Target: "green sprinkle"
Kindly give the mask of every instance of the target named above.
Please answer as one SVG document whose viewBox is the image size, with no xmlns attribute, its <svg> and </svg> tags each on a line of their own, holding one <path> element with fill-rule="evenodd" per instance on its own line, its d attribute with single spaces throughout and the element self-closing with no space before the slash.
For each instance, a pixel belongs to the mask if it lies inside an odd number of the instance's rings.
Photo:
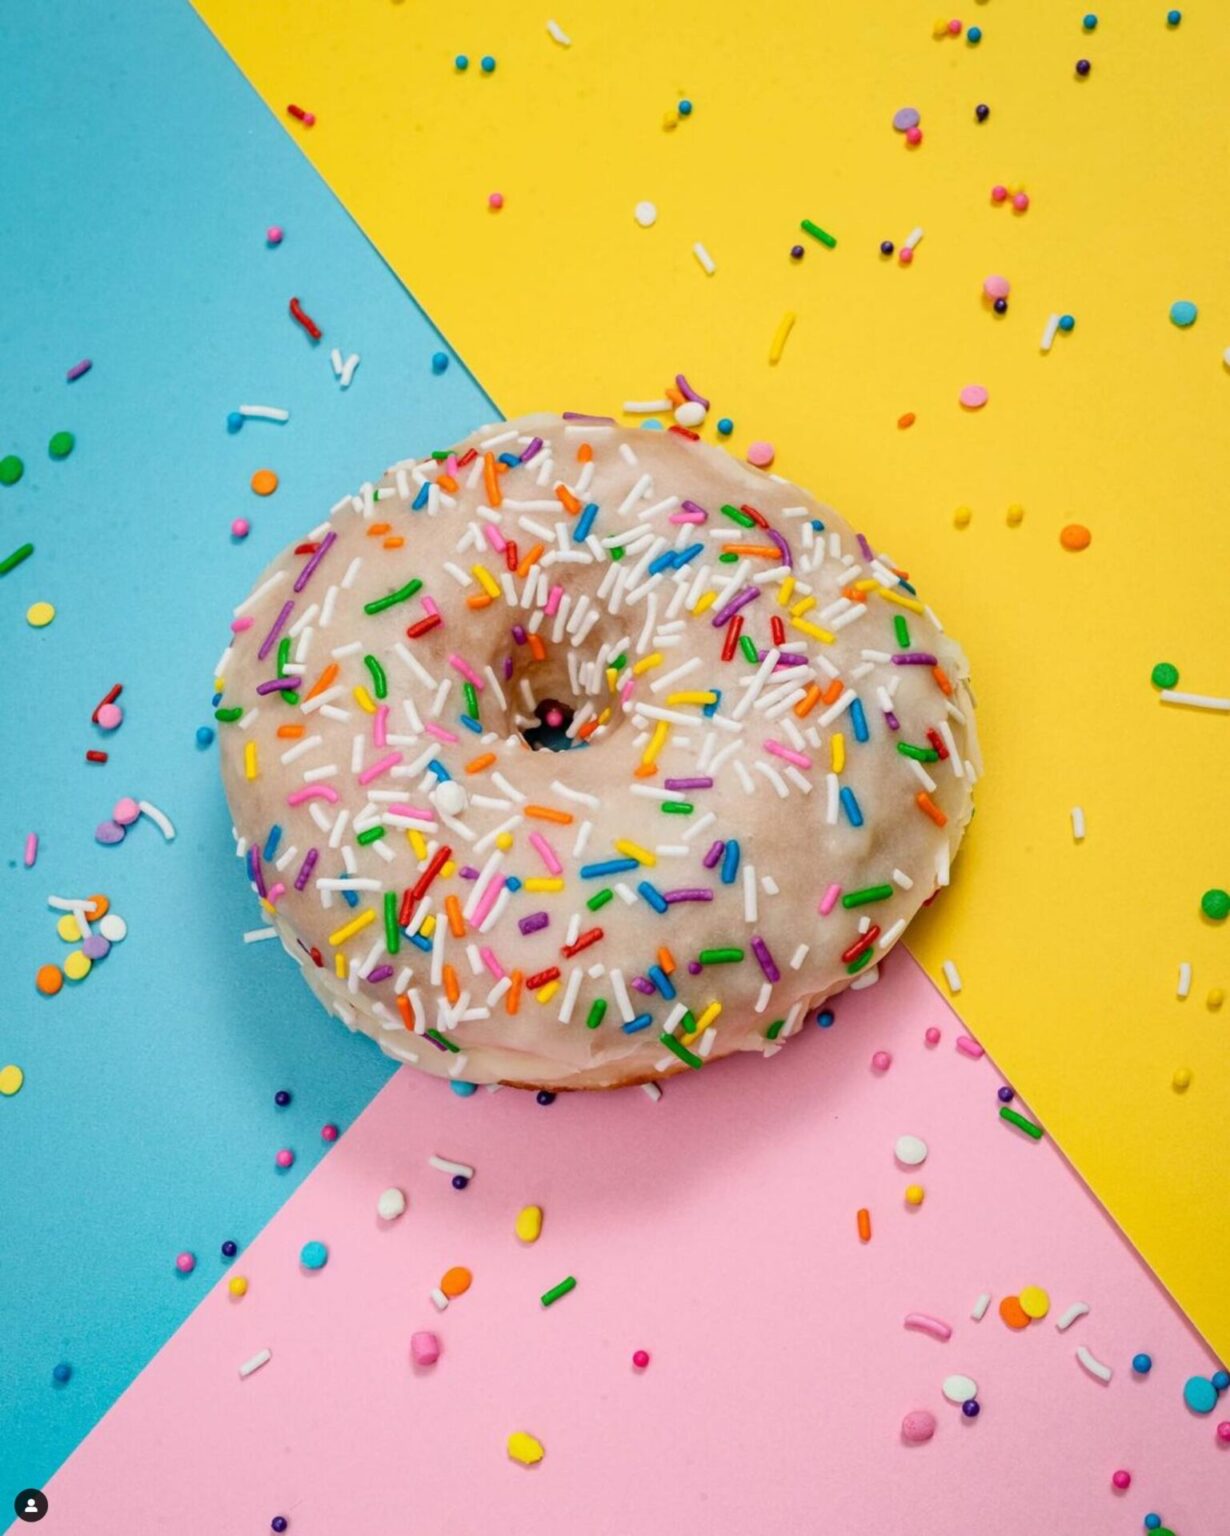
<svg viewBox="0 0 1230 1536">
<path fill-rule="evenodd" d="M 618 561 L 624 559 L 625 551 L 623 547 L 618 546 L 610 548 L 610 556 L 613 561 Z"/>
<path fill-rule="evenodd" d="M 740 646 L 745 659 L 755 665 L 760 662 L 755 644 L 747 634 L 741 634 L 740 639 Z"/>
<path fill-rule="evenodd" d="M 21 479 L 24 472 L 24 465 L 22 460 L 15 455 L 8 455 L 0 459 L 0 485 L 11 486 L 15 484 Z"/>
<path fill-rule="evenodd" d="M 845 894 L 841 897 L 842 906 L 848 909 L 888 899 L 894 894 L 894 887 L 890 884 L 881 884 Z"/>
<path fill-rule="evenodd" d="M 730 565 L 738 563 L 740 556 L 732 552 L 729 552 L 718 555 L 718 562 Z"/>
<path fill-rule="evenodd" d="M 745 957 L 745 952 L 742 948 L 730 947 L 719 947 L 700 951 L 697 958 L 700 964 L 709 965 L 741 962 Z"/>
<path fill-rule="evenodd" d="M 284 703 L 291 706 L 297 706 L 300 701 L 300 696 L 298 692 L 294 690 L 286 690 L 281 692 L 281 698 Z"/>
<path fill-rule="evenodd" d="M 383 838 L 386 834 L 386 829 L 382 824 L 365 829 L 357 835 L 356 840 L 359 845 L 366 846 Z"/>
<path fill-rule="evenodd" d="M 214 713 L 216 720 L 222 723 L 232 723 L 237 721 L 242 717 L 243 709 L 236 707 L 216 709 Z"/>
<path fill-rule="evenodd" d="M 855 974 L 866 966 L 872 958 L 874 951 L 873 946 L 870 946 L 846 966 L 847 974 Z"/>
<path fill-rule="evenodd" d="M 0 575 L 6 575 L 27 559 L 34 551 L 33 543 L 25 543 L 0 562 Z"/>
<path fill-rule="evenodd" d="M 286 675 L 285 668 L 290 656 L 290 650 L 291 642 L 289 637 L 283 637 L 278 646 L 276 661 L 276 677 L 280 679 Z"/>
<path fill-rule="evenodd" d="M 784 1017 L 776 1020 L 771 1023 L 766 1031 L 766 1038 L 770 1040 L 776 1040 L 785 1022 Z"/>
<path fill-rule="evenodd" d="M 456 1053 L 460 1053 L 460 1047 L 434 1028 L 428 1028 L 425 1032 L 426 1037 L 431 1038 L 451 1052 Z"/>
<path fill-rule="evenodd" d="M 1151 682 L 1157 689 L 1173 689 L 1178 683 L 1180 674 L 1178 668 L 1169 662 L 1159 662 L 1153 668 L 1151 674 Z"/>
<path fill-rule="evenodd" d="M 1000 1118 L 1012 1124 L 1036 1141 L 1042 1139 L 1043 1131 L 1041 1127 L 1031 1122 L 1005 1105 L 1000 1107 L 999 1114 Z"/>
<path fill-rule="evenodd" d="M 588 909 L 592 911 L 597 911 L 613 899 L 614 893 L 611 888 L 604 888 L 587 900 L 586 904 Z"/>
<path fill-rule="evenodd" d="M 389 954 L 397 954 L 400 946 L 400 932 L 397 921 L 398 901 L 395 891 L 385 892 L 383 901 L 386 942 L 386 949 Z"/>
<path fill-rule="evenodd" d="M 52 458 L 59 460 L 67 458 L 72 452 L 75 445 L 75 436 L 69 431 L 57 431 L 51 438 L 49 444 L 49 453 Z"/>
<path fill-rule="evenodd" d="M 381 700 L 387 697 L 388 688 L 386 674 L 380 662 L 373 655 L 367 654 L 364 658 L 364 663 L 367 668 L 372 679 L 373 689 L 376 699 Z"/>
<path fill-rule="evenodd" d="M 628 659 L 626 653 L 622 653 L 610 661 L 608 665 L 618 672 L 626 666 Z"/>
<path fill-rule="evenodd" d="M 911 643 L 908 625 L 903 615 L 897 614 L 894 618 L 894 626 L 898 645 L 903 650 L 909 649 Z"/>
<path fill-rule="evenodd" d="M 809 219 L 803 219 L 800 225 L 801 229 L 819 241 L 829 249 L 836 247 L 837 239 Z"/>
<path fill-rule="evenodd" d="M 694 804 L 683 801 L 665 801 L 660 803 L 660 811 L 667 814 L 686 815 L 692 814 L 694 810 Z"/>
<path fill-rule="evenodd" d="M 724 515 L 742 527 L 748 528 L 757 527 L 755 519 L 740 509 L 729 504 L 723 504 L 720 509 Z"/>
<path fill-rule="evenodd" d="M 664 1032 L 659 1037 L 660 1043 L 664 1045 L 685 1064 L 694 1069 L 700 1069 L 703 1065 L 703 1059 L 690 1050 L 672 1035 Z"/>
<path fill-rule="evenodd" d="M 479 718 L 479 704 L 477 692 L 472 682 L 465 682 L 463 691 L 466 707 L 466 712 L 474 719 Z"/>
<path fill-rule="evenodd" d="M 696 1021 L 695 1016 L 691 1009 L 687 1009 L 679 1021 L 679 1028 L 681 1036 L 689 1035 L 695 1032 L 696 1028 Z"/>
<path fill-rule="evenodd" d="M 938 760 L 938 752 L 933 749 L 920 747 L 906 742 L 897 742 L 897 751 L 904 756 L 920 762 L 933 762 Z"/>
<path fill-rule="evenodd" d="M 590 1008 L 586 1022 L 587 1029 L 596 1029 L 601 1024 L 608 1006 L 606 999 L 600 997 L 595 999 Z"/>
<path fill-rule="evenodd" d="M 447 460 L 450 455 L 451 450 L 433 450 L 429 456 L 440 463 Z"/>
<path fill-rule="evenodd" d="M 1202 894 L 1200 905 L 1204 915 L 1212 921 L 1219 922 L 1225 921 L 1230 914 L 1230 893 L 1221 888 L 1210 888 Z"/>
<path fill-rule="evenodd" d="M 364 605 L 364 614 L 371 615 L 379 613 L 398 603 L 414 596 L 422 587 L 422 581 L 418 579 L 413 579 L 403 587 L 392 593 Z"/>
<path fill-rule="evenodd" d="M 577 1282 L 574 1277 L 569 1276 L 542 1294 L 540 1299 L 542 1307 L 549 1307 L 556 1301 L 576 1288 Z"/>
</svg>

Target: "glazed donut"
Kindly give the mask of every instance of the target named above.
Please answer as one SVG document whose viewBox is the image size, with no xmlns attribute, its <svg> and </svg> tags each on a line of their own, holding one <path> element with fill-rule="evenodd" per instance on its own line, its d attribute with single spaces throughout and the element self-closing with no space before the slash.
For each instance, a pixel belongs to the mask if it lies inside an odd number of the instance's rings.
<svg viewBox="0 0 1230 1536">
<path fill-rule="evenodd" d="M 222 771 L 240 853 L 268 920 L 324 1005 L 399 1060 L 464 1083 L 502 1083 L 549 1090 L 643 1083 L 741 1051 L 776 1054 L 822 999 L 870 980 L 919 907 L 943 884 L 970 815 L 978 758 L 966 659 L 893 561 L 796 485 L 746 466 L 685 430 L 624 430 L 605 418 L 538 415 L 487 427 L 452 449 L 401 463 L 333 508 L 327 521 L 275 560 L 238 610 L 217 676 Z"/>
</svg>

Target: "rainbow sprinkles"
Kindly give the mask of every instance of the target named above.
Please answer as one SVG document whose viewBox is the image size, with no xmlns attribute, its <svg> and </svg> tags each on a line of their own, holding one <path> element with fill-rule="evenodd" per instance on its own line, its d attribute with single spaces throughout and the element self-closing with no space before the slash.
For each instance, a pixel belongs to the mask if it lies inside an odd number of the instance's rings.
<svg viewBox="0 0 1230 1536">
<path fill-rule="evenodd" d="M 401 463 L 333 508 L 327 521 L 278 559 L 238 609 L 217 671 L 215 709 L 238 850 L 268 921 L 327 1008 L 399 1059 L 455 1080 L 564 1088 L 647 1082 L 742 1049 L 773 1055 L 801 1029 L 808 1010 L 847 985 L 867 985 L 919 906 L 944 885 L 969 815 L 979 765 L 966 660 L 900 568 L 794 484 L 744 466 L 680 426 L 661 433 L 622 429 L 606 418 L 565 414 L 495 424 L 453 448 Z"/>
</svg>

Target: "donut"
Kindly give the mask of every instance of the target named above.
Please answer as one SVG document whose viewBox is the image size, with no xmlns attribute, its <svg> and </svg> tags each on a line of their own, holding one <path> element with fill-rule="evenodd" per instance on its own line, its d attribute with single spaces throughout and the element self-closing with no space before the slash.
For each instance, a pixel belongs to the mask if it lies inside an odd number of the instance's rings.
<svg viewBox="0 0 1230 1536">
<path fill-rule="evenodd" d="M 461 1083 L 500 1083 L 551 1091 L 647 1083 L 745 1050 L 771 1057 L 802 1030 L 810 1009 L 849 986 L 869 985 L 918 908 L 944 885 L 970 815 L 979 760 L 966 659 L 894 560 L 795 484 L 749 467 L 685 429 L 627 430 L 602 417 L 538 415 L 488 426 L 456 446 L 402 462 L 333 507 L 326 521 L 275 560 L 236 611 L 215 682 L 221 765 L 239 853 L 264 915 L 324 1006 L 398 1060 Z"/>
</svg>

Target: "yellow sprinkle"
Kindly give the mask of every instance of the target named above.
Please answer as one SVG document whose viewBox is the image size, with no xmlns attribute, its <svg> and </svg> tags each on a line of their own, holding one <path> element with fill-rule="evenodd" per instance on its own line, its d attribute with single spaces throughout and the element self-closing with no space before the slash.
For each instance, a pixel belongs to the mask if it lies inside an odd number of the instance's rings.
<svg viewBox="0 0 1230 1536">
<path fill-rule="evenodd" d="M 437 919 L 435 914 L 429 914 L 424 920 L 419 930 L 425 938 L 431 938 L 435 930 Z"/>
<path fill-rule="evenodd" d="M 921 615 L 925 613 L 925 605 L 917 600 L 879 584 L 875 590 L 880 597 Z"/>
<path fill-rule="evenodd" d="M 844 735 L 839 732 L 833 735 L 830 740 L 831 771 L 838 774 L 843 771 L 845 760 Z"/>
<path fill-rule="evenodd" d="M 456 872 L 458 867 L 456 862 L 450 859 L 441 867 L 441 877 L 445 879 L 451 878 Z"/>
<path fill-rule="evenodd" d="M 791 620 L 791 627 L 796 630 L 826 643 L 832 643 L 836 637 L 832 632 L 815 625 L 803 619 L 794 616 Z"/>
<path fill-rule="evenodd" d="M 605 723 L 611 716 L 611 709 L 609 705 L 598 715 L 598 722 L 600 725 Z"/>
<path fill-rule="evenodd" d="M 26 614 L 27 621 L 31 627 L 42 628 L 51 623 L 57 611 L 52 603 L 44 601 L 39 601 L 30 605 Z"/>
<path fill-rule="evenodd" d="M 906 1203 L 912 1206 L 921 1206 L 925 1197 L 925 1192 L 922 1186 L 914 1184 L 906 1187 L 905 1194 Z"/>
<path fill-rule="evenodd" d="M 968 526 L 972 517 L 972 510 L 967 506 L 964 505 L 957 508 L 953 515 L 954 526 L 960 529 L 962 529 Z"/>
<path fill-rule="evenodd" d="M 487 569 L 480 564 L 476 564 L 470 568 L 473 575 L 488 596 L 495 598 L 500 595 L 500 587 Z"/>
<path fill-rule="evenodd" d="M 627 857 L 635 858 L 639 863 L 649 867 L 656 865 L 656 854 L 629 840 L 622 839 L 613 841 L 613 846 L 615 850 Z"/>
<path fill-rule="evenodd" d="M 878 579 L 872 578 L 862 578 L 851 584 L 852 590 L 859 591 L 874 591 L 879 585 Z"/>
<path fill-rule="evenodd" d="M 666 699 L 666 705 L 671 706 L 681 704 L 689 704 L 708 705 L 717 702 L 717 694 L 710 690 L 687 690 L 669 694 Z"/>
<path fill-rule="evenodd" d="M 786 607 L 789 603 L 795 584 L 795 578 L 791 575 L 784 577 L 777 593 L 777 601 L 779 606 Z"/>
<path fill-rule="evenodd" d="M 644 752 L 642 762 L 647 765 L 654 763 L 666 740 L 669 728 L 667 722 L 659 721 L 656 726 L 653 735 Z"/>
<path fill-rule="evenodd" d="M 75 943 L 81 941 L 82 935 L 75 917 L 72 913 L 65 913 L 57 922 L 57 932 L 62 940 L 68 943 Z"/>
<path fill-rule="evenodd" d="M 1173 1072 L 1172 1085 L 1177 1092 L 1185 1092 L 1191 1084 L 1193 1074 L 1189 1068 L 1182 1067 Z"/>
<path fill-rule="evenodd" d="M 426 842 L 421 832 L 413 828 L 407 828 L 406 832 L 409 843 L 417 859 L 425 861 L 428 856 Z"/>
<path fill-rule="evenodd" d="M 542 1460 L 546 1450 L 537 1439 L 525 1432 L 514 1432 L 507 1437 L 507 1454 L 514 1460 L 524 1465 L 532 1465 Z"/>
<path fill-rule="evenodd" d="M 716 600 L 717 594 L 715 590 L 711 590 L 702 594 L 691 611 L 693 615 L 698 615 L 702 614 L 710 608 Z"/>
<path fill-rule="evenodd" d="M 89 973 L 92 967 L 92 962 L 82 951 L 78 950 L 69 954 L 63 964 L 63 969 L 67 978 L 72 981 L 79 981 L 84 979 Z"/>
<path fill-rule="evenodd" d="M 722 1004 L 716 1000 L 709 1003 L 698 1017 L 696 1023 L 696 1032 L 700 1033 L 717 1019 L 722 1010 Z"/>
<path fill-rule="evenodd" d="M 339 950 L 335 956 L 335 970 L 336 974 L 339 979 L 346 979 L 348 967 L 345 955 Z"/>
<path fill-rule="evenodd" d="M 640 676 L 645 672 L 659 666 L 663 660 L 662 652 L 653 652 L 633 664 L 632 671 L 632 676 Z"/>
<path fill-rule="evenodd" d="M 1220 1009 L 1224 1001 L 1224 991 L 1220 988 L 1212 988 L 1208 993 L 1206 999 L 1206 1006 L 1212 1011 L 1216 1011 Z"/>
<path fill-rule="evenodd" d="M 796 320 L 796 313 L 787 311 L 783 316 L 774 334 L 769 351 L 769 365 L 775 365 L 780 359 L 787 339 Z"/>
<path fill-rule="evenodd" d="M 524 880 L 522 888 L 529 892 L 545 892 L 560 891 L 564 889 L 564 880 L 556 877 L 531 877 Z"/>
<path fill-rule="evenodd" d="M 807 596 L 800 600 L 791 607 L 790 611 L 793 616 L 798 617 L 806 613 L 816 606 L 817 599 L 813 596 Z"/>
<path fill-rule="evenodd" d="M 228 1290 L 231 1295 L 237 1297 L 241 1297 L 247 1293 L 249 1283 L 246 1277 L 239 1275 L 235 1275 L 228 1282 Z"/>
<path fill-rule="evenodd" d="M 258 776 L 257 757 L 257 745 L 255 741 L 250 741 L 245 744 L 244 751 L 244 768 L 246 780 L 252 781 Z"/>
<path fill-rule="evenodd" d="M 368 908 L 359 914 L 351 921 L 329 935 L 328 941 L 331 946 L 336 948 L 374 921 L 376 914 L 374 908 Z"/>
<path fill-rule="evenodd" d="M 1024 515 L 1024 508 L 1018 504 L 1011 504 L 1007 510 L 1006 519 L 1008 526 L 1013 527 L 1019 526 L 1023 519 Z"/>
<path fill-rule="evenodd" d="M 356 685 L 353 691 L 353 695 L 356 701 L 363 710 L 370 714 L 374 714 L 376 710 L 376 705 L 363 685 Z"/>
<path fill-rule="evenodd" d="M 213 692 L 220 694 L 225 693 L 225 680 L 220 676 L 215 678 L 214 687 Z"/>
<path fill-rule="evenodd" d="M 553 980 L 542 987 L 535 994 L 536 1000 L 541 1004 L 547 1004 L 559 989 L 559 980 Z"/>
<path fill-rule="evenodd" d="M 1046 1317 L 1050 1309 L 1050 1297 L 1043 1288 L 1031 1285 L 1024 1288 L 1019 1292 L 1018 1299 L 1022 1310 L 1033 1320 L 1039 1320 Z"/>
<path fill-rule="evenodd" d="M 24 1072 L 18 1065 L 10 1064 L 0 1068 L 0 1095 L 11 1096 L 17 1093 L 21 1088 L 24 1081 Z"/>
<path fill-rule="evenodd" d="M 506 851 L 512 847 L 514 842 L 513 835 L 506 831 L 498 834 L 495 840 L 497 846 L 501 851 Z"/>
<path fill-rule="evenodd" d="M 618 670 L 613 667 L 608 667 L 605 674 L 608 686 L 608 691 L 615 691 L 618 684 L 619 674 Z"/>
<path fill-rule="evenodd" d="M 260 899 L 260 905 L 267 915 L 274 916 L 276 913 L 276 909 L 271 901 L 265 896 Z"/>
<path fill-rule="evenodd" d="M 541 1207 L 531 1205 L 523 1208 L 518 1214 L 515 1224 L 515 1232 L 518 1239 L 525 1243 L 535 1243 L 541 1234 L 543 1215 Z"/>
</svg>

